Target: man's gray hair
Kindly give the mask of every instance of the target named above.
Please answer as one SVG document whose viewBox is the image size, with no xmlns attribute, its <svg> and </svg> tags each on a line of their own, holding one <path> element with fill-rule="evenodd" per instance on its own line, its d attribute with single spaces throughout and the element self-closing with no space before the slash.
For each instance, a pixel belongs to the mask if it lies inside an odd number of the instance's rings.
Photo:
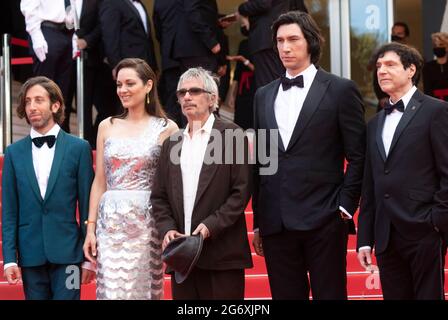
<svg viewBox="0 0 448 320">
<path fill-rule="evenodd" d="M 211 113 L 217 110 L 219 106 L 218 103 L 219 97 L 218 86 L 219 82 L 219 78 L 211 73 L 211 72 L 200 67 L 195 68 L 191 68 L 186 71 L 182 74 L 180 78 L 177 86 L 177 90 L 179 90 L 183 82 L 189 79 L 196 79 L 202 82 L 204 87 L 203 89 L 211 93 L 211 95 L 215 95 L 216 99 L 213 105 L 210 110 Z"/>
</svg>

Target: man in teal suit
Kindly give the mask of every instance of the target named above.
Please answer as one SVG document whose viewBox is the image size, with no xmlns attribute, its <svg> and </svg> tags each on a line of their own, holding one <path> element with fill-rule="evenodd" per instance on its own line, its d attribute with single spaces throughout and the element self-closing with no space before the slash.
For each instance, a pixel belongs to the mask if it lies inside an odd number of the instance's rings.
<svg viewBox="0 0 448 320">
<path fill-rule="evenodd" d="M 2 226 L 4 274 L 10 284 L 23 283 L 25 299 L 80 299 L 80 282 L 85 283 L 90 281 L 94 273 L 83 266 L 81 274 L 80 267 L 84 259 L 82 248 L 86 229 L 84 223 L 88 216 L 88 203 L 93 174 L 91 149 L 88 142 L 65 133 L 59 126 L 64 118 L 64 103 L 61 91 L 53 81 L 44 77 L 36 77 L 28 80 L 23 86 L 19 95 L 18 116 L 26 119 L 31 126 L 31 134 L 9 146 L 5 151 L 2 184 Z M 77 204 L 79 208 L 79 224 L 76 218 Z"/>
</svg>

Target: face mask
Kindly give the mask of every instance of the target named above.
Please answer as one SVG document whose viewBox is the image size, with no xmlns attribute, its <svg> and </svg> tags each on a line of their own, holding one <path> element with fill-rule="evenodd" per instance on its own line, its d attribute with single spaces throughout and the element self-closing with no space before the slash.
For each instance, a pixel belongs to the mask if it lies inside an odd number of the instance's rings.
<svg viewBox="0 0 448 320">
<path fill-rule="evenodd" d="M 404 37 L 401 37 L 396 35 L 392 35 L 391 37 L 391 41 L 394 42 L 400 42 L 404 40 Z"/>
<path fill-rule="evenodd" d="M 433 47 L 433 52 L 436 57 L 440 58 L 445 56 L 446 55 L 446 51 L 445 47 L 435 47 L 434 49 Z"/>
</svg>

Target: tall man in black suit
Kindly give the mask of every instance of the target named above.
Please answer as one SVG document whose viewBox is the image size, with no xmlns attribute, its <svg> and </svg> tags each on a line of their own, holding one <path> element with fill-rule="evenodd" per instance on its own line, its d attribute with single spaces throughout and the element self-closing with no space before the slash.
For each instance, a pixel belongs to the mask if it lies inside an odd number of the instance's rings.
<svg viewBox="0 0 448 320">
<path fill-rule="evenodd" d="M 374 54 L 379 84 L 381 88 L 390 98 L 384 109 L 373 118 L 368 125 L 367 134 L 367 147 L 357 245 L 359 262 L 368 269 L 372 263 L 371 249 L 375 247 L 384 299 L 444 299 L 444 257 L 447 250 L 441 235 L 448 233 L 448 150 L 446 144 L 448 140 L 448 103 L 423 95 L 416 86 L 420 77 L 423 60 L 417 50 L 399 43 L 390 43 L 383 46 Z"/>
<path fill-rule="evenodd" d="M 180 7 L 178 0 L 154 0 L 153 18 L 155 33 L 160 44 L 161 52 L 162 75 L 159 84 L 161 100 L 165 110 L 171 119 L 175 121 L 179 127 L 184 127 L 186 120 L 181 111 L 180 105 L 178 104 L 176 94 L 177 84 L 181 74 L 179 62 L 172 57 L 172 52 L 176 35 L 178 23 Z"/>
<path fill-rule="evenodd" d="M 249 18 L 250 25 L 249 34 L 249 48 L 255 68 L 255 87 L 258 88 L 265 85 L 281 76 L 285 70 L 278 56 L 273 48 L 271 34 L 271 25 L 277 19 L 279 15 L 288 11 L 290 4 L 290 0 L 248 0 L 240 5 L 238 9 L 238 13 Z"/>
<path fill-rule="evenodd" d="M 257 254 L 265 256 L 273 299 L 308 299 L 310 286 L 307 275 L 309 271 L 313 299 L 347 299 L 346 280 L 346 252 L 349 227 L 355 228 L 351 219 L 358 206 L 363 172 L 365 131 L 364 108 L 360 94 L 354 82 L 328 73 L 317 66 L 321 52 L 322 38 L 317 24 L 306 12 L 292 11 L 280 16 L 273 24 L 273 38 L 287 74 L 256 91 L 254 106 L 255 118 L 254 124 L 260 138 L 260 129 L 279 130 L 278 142 L 268 137 L 267 143 L 257 143 L 258 154 L 266 154 L 266 150 L 275 150 L 278 155 L 278 170 L 273 174 L 265 175 L 265 159 L 257 157 L 255 192 L 253 199 L 255 231 L 254 246 Z M 347 168 L 344 174 L 344 160 L 347 160 Z"/>
<path fill-rule="evenodd" d="M 137 0 L 104 0 L 100 9 L 100 14 L 101 28 L 106 56 L 110 67 L 114 70 L 119 61 L 125 58 L 140 58 L 146 61 L 154 71 L 158 71 L 151 33 L 150 21 L 145 7 L 141 1 Z M 115 72 L 113 72 L 115 79 Z"/>
<path fill-rule="evenodd" d="M 221 50 L 221 45 L 219 44 L 217 35 L 218 31 L 218 10 L 216 0 L 178 0 L 178 6 L 179 10 L 176 35 L 173 50 L 173 57 L 179 61 L 181 66 L 181 72 L 185 72 L 188 69 L 194 67 L 201 67 L 212 72 L 217 72 L 219 67 L 218 56 Z"/>
</svg>

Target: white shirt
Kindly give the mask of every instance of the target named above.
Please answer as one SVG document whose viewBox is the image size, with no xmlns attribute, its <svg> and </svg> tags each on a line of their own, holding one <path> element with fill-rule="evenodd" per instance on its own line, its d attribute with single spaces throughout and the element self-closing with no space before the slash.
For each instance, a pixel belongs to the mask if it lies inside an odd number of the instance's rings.
<svg viewBox="0 0 448 320">
<path fill-rule="evenodd" d="M 20 4 L 20 8 L 25 18 L 26 27 L 26 31 L 31 34 L 35 31 L 40 31 L 42 21 L 50 21 L 56 23 L 62 23 L 66 21 L 66 13 L 65 4 L 64 0 L 21 0 Z"/>
<path fill-rule="evenodd" d="M 385 148 L 386 156 L 389 154 L 390 148 L 395 131 L 404 113 L 399 111 L 395 109 L 388 115 L 386 115 L 382 133 L 382 137 L 384 148 Z M 404 107 L 405 111 L 406 108 L 417 89 L 415 86 L 412 86 L 410 90 L 403 96 L 395 102 L 395 103 L 402 99 Z M 363 246 L 357 250 L 371 250 L 371 246 Z M 388 103 L 394 104 L 390 98 Z"/>
<path fill-rule="evenodd" d="M 53 162 L 54 156 L 57 140 L 56 141 L 55 145 L 51 148 L 48 147 L 47 143 L 44 143 L 41 148 L 36 147 L 32 142 L 32 156 L 34 169 L 42 198 L 44 200 L 47 187 L 52 164 Z M 53 135 L 57 137 L 60 130 L 59 125 L 55 124 L 52 129 L 47 132 L 45 136 Z M 44 136 L 32 128 L 30 134 L 31 139 L 38 137 Z"/>
<path fill-rule="evenodd" d="M 136 8 L 137 9 L 139 13 L 145 29 L 146 33 L 148 33 L 147 26 L 147 19 L 146 12 L 143 6 L 140 2 L 136 1 L 130 0 Z"/>
<path fill-rule="evenodd" d="M 186 127 L 183 133 L 184 136 L 182 145 L 180 161 L 182 175 L 183 191 L 184 217 L 185 234 L 190 235 L 193 230 L 191 230 L 191 224 L 192 216 L 199 180 L 199 176 L 201 171 L 206 150 L 210 137 L 215 119 L 214 115 L 212 113 L 203 126 L 190 137 L 189 130 L 189 123 Z"/>
<path fill-rule="evenodd" d="M 394 134 L 397 126 L 402 117 L 403 113 L 395 109 L 390 114 L 386 116 L 383 129 L 382 136 L 384 146 L 386 154 L 386 156 L 388 155 Z M 410 90 L 402 97 L 397 101 L 395 103 L 402 99 L 404 106 L 405 110 L 409 102 L 417 89 L 415 86 L 412 86 Z M 388 99 L 390 103 L 393 104 L 392 100 Z"/>
<path fill-rule="evenodd" d="M 280 85 L 279 89 L 274 105 L 275 116 L 279 131 L 283 144 L 286 150 L 288 145 L 306 97 L 317 72 L 317 68 L 312 64 L 310 66 L 297 76 L 303 75 L 304 87 L 300 88 L 296 86 L 292 86 L 289 90 L 284 91 L 282 85 Z M 290 79 L 295 78 L 291 76 L 286 71 L 286 77 Z"/>
</svg>

